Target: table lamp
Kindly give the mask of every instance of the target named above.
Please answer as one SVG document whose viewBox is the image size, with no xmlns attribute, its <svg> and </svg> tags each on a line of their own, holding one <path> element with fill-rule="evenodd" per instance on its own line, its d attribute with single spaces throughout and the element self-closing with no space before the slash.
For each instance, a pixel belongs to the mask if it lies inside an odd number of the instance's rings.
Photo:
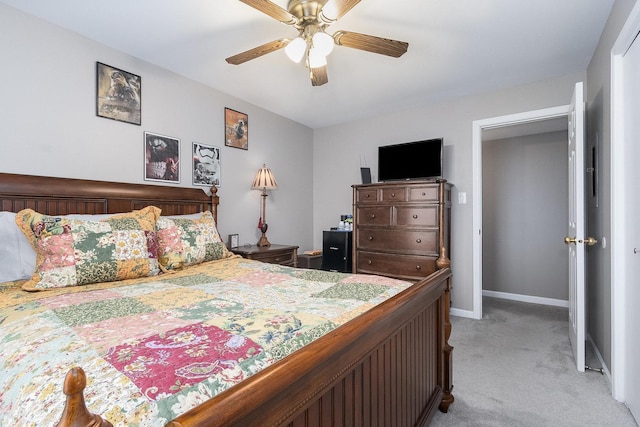
<svg viewBox="0 0 640 427">
<path fill-rule="evenodd" d="M 262 235 L 257 244 L 260 247 L 270 246 L 271 245 L 266 236 L 266 232 L 268 228 L 266 221 L 266 205 L 267 189 L 278 189 L 277 183 L 270 169 L 263 163 L 263 167 L 259 169 L 256 175 L 251 188 L 262 190 L 262 195 L 261 193 L 262 200 L 260 216 L 258 227 L 261 231 Z"/>
</svg>

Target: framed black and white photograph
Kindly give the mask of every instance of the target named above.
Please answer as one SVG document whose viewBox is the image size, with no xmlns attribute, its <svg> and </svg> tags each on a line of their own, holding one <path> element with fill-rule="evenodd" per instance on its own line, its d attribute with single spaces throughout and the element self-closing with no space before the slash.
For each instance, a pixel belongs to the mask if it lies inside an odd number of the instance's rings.
<svg viewBox="0 0 640 427">
<path fill-rule="evenodd" d="M 248 115 L 225 107 L 225 145 L 228 146 L 248 150 L 248 129 L 249 125 L 248 120 Z"/>
<path fill-rule="evenodd" d="M 150 181 L 156 181 L 180 183 L 180 171 L 179 167 L 180 161 L 180 139 L 168 136 L 148 132 L 144 132 L 145 167 L 144 168 L 144 179 Z"/>
<path fill-rule="evenodd" d="M 237 234 L 229 234 L 228 237 L 228 246 L 230 249 L 233 248 L 238 248 L 239 246 L 239 235 Z"/>
<path fill-rule="evenodd" d="M 141 125 L 141 77 L 136 75 L 102 63 L 97 62 L 97 81 L 96 112 L 97 116 L 138 125 Z"/>
<path fill-rule="evenodd" d="M 210 187 L 214 185 L 219 188 L 221 184 L 221 169 L 220 148 L 195 142 L 193 142 L 193 170 L 192 168 L 193 185 L 200 185 Z"/>
</svg>

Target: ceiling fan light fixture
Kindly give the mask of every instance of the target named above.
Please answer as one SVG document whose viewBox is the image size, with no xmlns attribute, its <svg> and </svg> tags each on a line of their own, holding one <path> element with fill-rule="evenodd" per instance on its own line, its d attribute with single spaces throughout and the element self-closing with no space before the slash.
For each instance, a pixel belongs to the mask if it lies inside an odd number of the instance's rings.
<svg viewBox="0 0 640 427">
<path fill-rule="evenodd" d="M 308 60 L 309 68 L 318 68 L 327 65 L 326 55 L 324 55 L 313 46 L 310 50 L 309 48 Z"/>
<path fill-rule="evenodd" d="M 288 43 L 285 49 L 285 52 L 287 55 L 293 62 L 298 63 L 300 62 L 304 55 L 306 50 L 306 42 L 302 37 L 298 37 Z"/>
<path fill-rule="evenodd" d="M 338 2 L 333 2 L 329 2 L 323 6 L 320 12 L 319 17 L 323 22 L 330 23 L 335 22 L 339 13 L 337 5 Z"/>
<path fill-rule="evenodd" d="M 333 38 L 329 35 L 322 31 L 319 31 L 314 34 L 312 38 L 313 48 L 316 49 L 320 53 L 325 56 L 329 55 L 332 51 L 334 46 L 334 42 Z"/>
<path fill-rule="evenodd" d="M 332 51 L 335 45 L 356 49 L 397 58 L 407 52 L 409 43 L 355 32 L 339 30 L 331 35 L 326 33 L 327 27 L 338 20 L 363 0 L 288 0 L 287 10 L 280 6 L 273 0 L 239 0 L 249 6 L 297 30 L 298 36 L 292 40 L 288 38 L 281 38 L 256 47 L 227 58 L 229 64 L 238 65 L 277 50 L 284 49 L 291 60 L 297 63 L 305 59 L 305 65 L 309 72 L 311 82 L 313 86 L 320 86 L 328 83 L 327 72 L 327 57 Z M 278 1 L 284 4 L 284 0 Z"/>
</svg>

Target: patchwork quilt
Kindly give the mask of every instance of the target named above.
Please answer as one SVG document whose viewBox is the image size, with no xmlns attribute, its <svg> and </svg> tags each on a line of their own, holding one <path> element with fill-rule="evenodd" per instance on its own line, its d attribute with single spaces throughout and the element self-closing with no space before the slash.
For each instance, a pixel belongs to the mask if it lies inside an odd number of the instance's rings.
<svg viewBox="0 0 640 427">
<path fill-rule="evenodd" d="M 89 376 L 85 396 L 89 409 L 117 426 L 160 426 L 407 288 L 411 283 L 383 277 L 298 269 L 235 257 L 201 264 L 158 276 L 29 293 L 12 284 L 0 285 L 0 425 L 53 425 L 59 420 L 64 404 L 62 385 L 67 371 L 74 366 L 81 366 Z"/>
</svg>

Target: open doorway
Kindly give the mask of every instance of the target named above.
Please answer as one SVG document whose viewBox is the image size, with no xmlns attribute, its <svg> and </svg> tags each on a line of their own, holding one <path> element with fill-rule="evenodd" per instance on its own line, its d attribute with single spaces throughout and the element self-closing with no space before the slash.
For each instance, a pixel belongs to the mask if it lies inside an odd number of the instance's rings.
<svg viewBox="0 0 640 427">
<path fill-rule="evenodd" d="M 563 106 L 474 121 L 473 126 L 473 226 L 474 233 L 473 244 L 473 318 L 482 319 L 483 269 L 483 207 L 484 203 L 483 190 L 483 142 L 492 139 L 497 139 L 501 132 L 507 135 L 516 131 L 522 133 L 525 128 L 537 128 L 539 133 L 543 126 L 557 125 L 557 119 L 566 121 L 570 110 L 570 106 Z M 566 182 L 558 184 L 567 186 Z M 527 242 L 518 242 L 522 244 Z"/>
<path fill-rule="evenodd" d="M 483 229 L 482 292 L 484 296 L 541 304 L 568 307 L 569 291 L 567 271 L 569 264 L 568 254 L 563 239 L 566 233 L 566 221 L 569 208 L 567 156 L 568 122 L 566 116 L 482 130 L 482 161 Z"/>
</svg>

